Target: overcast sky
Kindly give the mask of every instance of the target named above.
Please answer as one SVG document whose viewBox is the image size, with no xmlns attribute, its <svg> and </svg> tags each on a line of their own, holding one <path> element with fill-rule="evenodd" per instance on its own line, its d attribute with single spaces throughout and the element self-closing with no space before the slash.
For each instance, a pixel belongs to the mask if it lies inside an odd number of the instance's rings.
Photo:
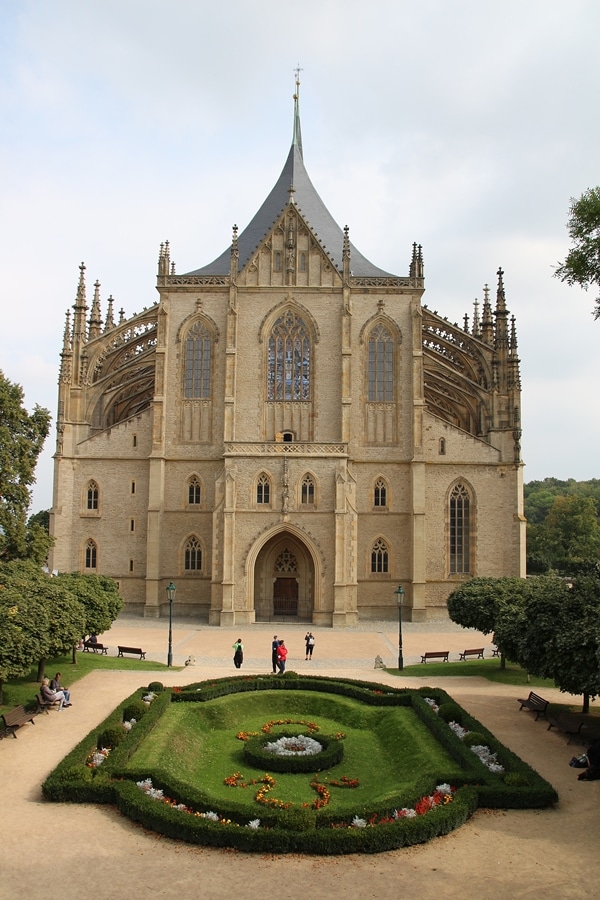
<svg viewBox="0 0 600 900">
<path fill-rule="evenodd" d="M 308 0 L 292 4 L 269 0 L 0 0 L 0 255 L 3 275 L 0 369 L 24 388 L 27 408 L 37 403 L 56 413 L 58 366 L 66 311 L 74 304 L 80 262 L 85 261 L 89 302 L 95 280 L 100 281 L 104 316 L 109 293 L 129 316 L 159 299 L 155 289 L 159 245 L 168 238 L 179 274 L 207 264 L 229 245 L 234 222 L 243 229 L 277 180 L 291 143 L 295 66 L 301 64 L 300 104 L 305 165 L 318 191 L 340 226 L 349 225 L 351 240 L 376 266 L 406 276 L 413 240 L 423 244 L 427 306 L 459 323 L 488 282 L 495 298 L 496 270 L 503 266 L 508 308 L 516 316 L 523 389 L 523 451 L 526 481 L 548 477 L 586 479 L 599 476 L 600 420 L 596 393 L 600 384 L 600 325 L 592 316 L 594 294 L 560 284 L 551 274 L 568 249 L 566 223 L 570 198 L 600 183 L 599 4 L 596 0 L 506 0 L 495 4 L 473 0 Z M 38 468 L 32 511 L 51 507 L 54 425 Z"/>
</svg>

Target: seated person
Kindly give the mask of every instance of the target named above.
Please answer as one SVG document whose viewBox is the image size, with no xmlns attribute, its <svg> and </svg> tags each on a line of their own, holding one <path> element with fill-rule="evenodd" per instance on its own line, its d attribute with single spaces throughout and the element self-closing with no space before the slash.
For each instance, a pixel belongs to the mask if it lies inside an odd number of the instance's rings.
<svg viewBox="0 0 600 900">
<path fill-rule="evenodd" d="M 58 711 L 62 710 L 66 702 L 64 693 L 62 690 L 58 691 L 53 691 L 49 685 L 49 679 L 46 677 L 42 680 L 40 692 L 43 700 L 51 703 L 58 702 L 59 704 Z M 66 705 L 71 705 L 70 703 Z"/>
<path fill-rule="evenodd" d="M 70 691 L 61 685 L 60 681 L 61 677 L 61 673 L 57 672 L 54 677 L 50 682 L 50 689 L 55 692 L 63 691 L 64 696 L 66 705 L 72 705 L 70 701 Z"/>
<path fill-rule="evenodd" d="M 596 780 L 600 779 L 600 738 L 596 738 L 587 750 L 587 754 L 588 768 L 578 776 L 578 780 Z"/>
</svg>

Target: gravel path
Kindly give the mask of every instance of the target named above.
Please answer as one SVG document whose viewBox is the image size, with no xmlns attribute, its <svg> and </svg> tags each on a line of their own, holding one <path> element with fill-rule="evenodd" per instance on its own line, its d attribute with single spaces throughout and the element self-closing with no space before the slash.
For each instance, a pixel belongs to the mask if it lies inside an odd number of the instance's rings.
<svg viewBox="0 0 600 900">
<path fill-rule="evenodd" d="M 333 858 L 255 856 L 183 845 L 145 832 L 111 809 L 89 805 L 49 804 L 41 799 L 40 784 L 61 758 L 127 695 L 156 677 L 168 684 L 180 684 L 233 672 L 231 643 L 241 635 L 247 649 L 243 672 L 268 671 L 273 625 L 256 625 L 244 630 L 222 629 L 175 621 L 173 629 L 174 662 L 179 665 L 190 655 L 197 657 L 194 668 L 164 672 L 93 672 L 74 685 L 72 709 L 37 717 L 35 726 L 23 726 L 17 739 L 0 740 L 0 898 L 74 900 L 91 894 L 97 900 L 134 900 L 151 897 L 210 900 L 236 896 L 249 900 L 283 894 L 390 899 L 404 895 L 435 899 L 476 894 L 483 898 L 585 898 L 599 894 L 596 867 L 600 782 L 577 782 L 577 773 L 567 762 L 580 749 L 517 707 L 521 689 L 465 677 L 441 680 L 444 688 L 555 786 L 562 798 L 555 809 L 542 811 L 480 811 L 458 831 L 425 845 L 373 856 Z M 390 666 L 395 665 L 398 637 L 393 623 L 374 623 L 344 632 L 313 628 L 317 641 L 313 663 L 304 663 L 303 645 L 305 626 L 277 626 L 290 648 L 289 668 L 415 686 L 425 683 L 420 679 L 399 679 L 373 667 L 376 654 Z M 408 625 L 403 629 L 405 662 L 416 661 L 427 650 L 489 646 L 489 639 L 444 622 Z M 164 620 L 121 619 L 100 639 L 114 649 L 118 643 L 145 647 L 149 658 L 165 661 L 167 629 Z M 565 698 L 554 690 L 543 693 L 551 699 Z"/>
</svg>

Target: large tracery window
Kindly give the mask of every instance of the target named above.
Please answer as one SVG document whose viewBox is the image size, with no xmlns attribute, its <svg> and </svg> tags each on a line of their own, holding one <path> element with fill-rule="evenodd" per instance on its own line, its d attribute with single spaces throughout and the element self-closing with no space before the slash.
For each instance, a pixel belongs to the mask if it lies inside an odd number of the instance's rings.
<svg viewBox="0 0 600 900">
<path fill-rule="evenodd" d="M 267 399 L 274 401 L 306 401 L 310 399 L 310 378 L 311 346 L 309 332 L 303 320 L 292 311 L 287 311 L 275 322 L 268 341 L 268 370 Z"/>
<path fill-rule="evenodd" d="M 388 572 L 389 564 L 389 557 L 387 545 L 385 543 L 382 539 L 378 539 L 373 546 L 371 553 L 371 572 L 375 574 L 382 574 Z"/>
<path fill-rule="evenodd" d="M 201 322 L 196 322 L 189 331 L 185 340 L 185 362 L 184 385 L 184 395 L 186 399 L 202 399 L 211 397 L 211 350 L 212 342 L 208 332 Z"/>
<path fill-rule="evenodd" d="M 391 334 L 383 324 L 379 323 L 374 327 L 369 336 L 368 343 L 368 400 L 374 402 L 393 402 L 393 343 Z"/>
<path fill-rule="evenodd" d="M 470 535 L 471 523 L 470 496 L 468 491 L 464 485 L 460 483 L 455 486 L 450 495 L 449 504 L 449 552 L 450 574 L 470 574 Z"/>
</svg>

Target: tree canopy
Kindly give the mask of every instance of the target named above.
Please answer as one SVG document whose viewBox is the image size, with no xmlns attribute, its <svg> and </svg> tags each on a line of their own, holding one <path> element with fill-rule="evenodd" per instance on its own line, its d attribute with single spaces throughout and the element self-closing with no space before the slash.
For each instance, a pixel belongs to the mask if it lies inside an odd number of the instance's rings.
<svg viewBox="0 0 600 900">
<path fill-rule="evenodd" d="M 558 265 L 554 273 L 556 277 L 570 285 L 578 284 L 586 290 L 593 286 L 600 289 L 600 187 L 588 188 L 578 199 L 571 198 L 567 228 L 573 245 L 569 251 L 564 262 Z M 594 318 L 600 318 L 600 294 L 595 300 Z"/>
<path fill-rule="evenodd" d="M 524 486 L 525 512 L 527 519 L 527 574 L 542 574 L 552 571 L 567 576 L 572 576 L 590 569 L 600 558 L 600 479 L 578 482 L 573 479 L 563 481 L 553 478 L 547 478 L 542 481 L 531 481 Z"/>
<path fill-rule="evenodd" d="M 27 526 L 27 514 L 31 497 L 31 488 L 35 481 L 35 467 L 50 427 L 50 412 L 36 404 L 32 414 L 28 413 L 23 404 L 24 396 L 21 386 L 10 382 L 0 370 L 0 560 L 35 558 L 42 561 L 46 558 L 52 540 L 38 524 Z"/>
</svg>

